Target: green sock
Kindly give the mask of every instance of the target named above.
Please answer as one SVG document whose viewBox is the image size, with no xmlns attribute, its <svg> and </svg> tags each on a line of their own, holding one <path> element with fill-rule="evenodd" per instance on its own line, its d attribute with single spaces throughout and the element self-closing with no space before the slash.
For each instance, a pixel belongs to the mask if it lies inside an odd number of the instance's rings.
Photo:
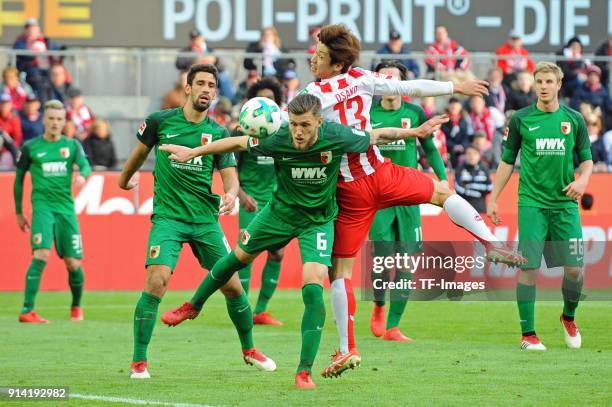
<svg viewBox="0 0 612 407">
<path fill-rule="evenodd" d="M 31 263 L 27 271 L 26 276 L 24 295 L 24 304 L 21 313 L 27 313 L 34 310 L 35 298 L 38 291 L 42 273 L 46 265 L 45 261 L 39 259 L 33 258 Z"/>
<path fill-rule="evenodd" d="M 146 353 L 156 321 L 158 308 L 161 299 L 149 293 L 143 292 L 136 306 L 134 317 L 133 329 L 134 335 L 134 346 L 133 361 L 146 361 L 147 359 Z"/>
<path fill-rule="evenodd" d="M 79 266 L 76 270 L 72 271 L 68 270 L 68 274 L 69 284 L 72 295 L 72 307 L 80 307 L 81 299 L 83 291 L 84 279 L 84 275 L 81 267 Z"/>
<path fill-rule="evenodd" d="M 398 326 L 407 304 L 410 292 L 409 288 L 404 290 L 394 290 L 391 294 L 391 303 L 388 314 L 386 328 L 387 330 Z M 394 282 L 398 282 L 401 280 L 412 280 L 412 272 L 398 271 L 397 270 Z"/>
<path fill-rule="evenodd" d="M 218 261 L 199 286 L 194 295 L 190 301 L 196 310 L 201 310 L 206 300 L 216 291 L 228 282 L 235 272 L 245 267 L 244 263 L 240 262 L 232 251 Z"/>
<path fill-rule="evenodd" d="M 262 274 L 262 284 L 255 309 L 256 314 L 260 313 L 266 310 L 269 301 L 273 295 L 277 286 L 281 268 L 281 262 L 268 259 L 264 267 Z"/>
<path fill-rule="evenodd" d="M 535 310 L 536 288 L 534 284 L 534 286 L 517 283 L 516 290 L 517 302 L 519 313 L 521 329 L 522 333 L 535 333 Z"/>
<path fill-rule="evenodd" d="M 583 283 L 583 278 L 581 277 L 575 282 L 568 279 L 569 278 L 564 277 L 562 288 L 562 292 L 564 301 L 563 314 L 568 317 L 575 318 L 575 311 L 578 306 L 581 294 Z"/>
<path fill-rule="evenodd" d="M 241 344 L 242 349 L 246 350 L 254 348 L 252 333 L 253 327 L 253 316 L 251 307 L 248 301 L 247 295 L 243 292 L 241 296 L 235 297 L 226 297 L 226 304 L 229 315 L 236 328 Z"/>
<path fill-rule="evenodd" d="M 305 370 L 310 373 L 320 345 L 322 330 L 325 320 L 325 307 L 323 299 L 323 287 L 318 284 L 305 284 L 302 289 L 302 296 L 305 307 L 301 326 L 302 340 L 300 362 L 296 372 Z"/>
<path fill-rule="evenodd" d="M 243 288 L 247 295 L 248 296 L 249 291 L 250 287 L 251 273 L 252 267 L 252 263 L 251 263 L 246 266 L 240 270 L 238 272 L 241 284 Z"/>
</svg>

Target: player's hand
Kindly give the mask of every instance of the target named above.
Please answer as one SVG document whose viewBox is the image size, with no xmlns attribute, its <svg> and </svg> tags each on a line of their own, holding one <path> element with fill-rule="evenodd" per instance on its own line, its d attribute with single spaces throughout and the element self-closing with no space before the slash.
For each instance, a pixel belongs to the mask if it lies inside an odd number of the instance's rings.
<svg viewBox="0 0 612 407">
<path fill-rule="evenodd" d="M 579 179 L 574 181 L 569 184 L 562 190 L 566 195 L 567 196 L 573 199 L 578 199 L 583 195 L 586 188 L 586 184 Z"/>
<path fill-rule="evenodd" d="M 498 208 L 496 203 L 494 202 L 490 202 L 487 206 L 487 215 L 491 221 L 494 225 L 498 226 L 500 225 L 502 220 L 501 219 L 498 213 Z"/>
<path fill-rule="evenodd" d="M 220 216 L 224 215 L 228 215 L 232 213 L 235 207 L 236 197 L 233 193 L 227 193 L 221 196 L 221 201 L 219 209 L 219 214 Z"/>
<path fill-rule="evenodd" d="M 484 96 L 489 94 L 488 88 L 489 84 L 488 82 L 481 80 L 467 80 L 469 81 L 458 82 L 454 83 L 454 92 L 468 96 Z"/>
<path fill-rule="evenodd" d="M 24 232 L 29 232 L 30 230 L 30 225 L 26 217 L 22 214 L 18 214 L 17 217 L 17 222 L 20 229 Z"/>
<path fill-rule="evenodd" d="M 447 188 L 447 189 L 451 189 L 450 188 L 449 184 L 447 180 L 439 180 L 438 183 L 443 186 Z"/>
<path fill-rule="evenodd" d="M 430 135 L 436 130 L 440 129 L 441 125 L 449 121 L 449 117 L 446 113 L 441 115 L 434 116 L 422 124 L 417 128 L 417 137 L 422 138 L 428 137 Z"/>
<path fill-rule="evenodd" d="M 128 183 L 123 183 L 121 179 L 121 177 L 119 181 L 119 187 L 124 190 L 130 190 L 134 188 L 138 185 L 139 181 L 139 173 L 137 172 L 126 182 Z"/>
<path fill-rule="evenodd" d="M 81 176 L 83 175 L 79 175 L 74 178 L 73 182 L 78 188 L 82 188 L 85 185 L 86 181 L 85 177 Z"/>
<path fill-rule="evenodd" d="M 242 193 L 239 197 L 240 201 L 240 205 L 248 212 L 255 212 L 259 209 L 257 203 L 254 198 L 246 193 Z"/>
<path fill-rule="evenodd" d="M 191 148 L 183 146 L 170 144 L 165 144 L 161 146 L 160 145 L 159 149 L 166 152 L 170 153 L 168 158 L 171 160 L 181 162 L 186 162 L 194 158 Z"/>
</svg>

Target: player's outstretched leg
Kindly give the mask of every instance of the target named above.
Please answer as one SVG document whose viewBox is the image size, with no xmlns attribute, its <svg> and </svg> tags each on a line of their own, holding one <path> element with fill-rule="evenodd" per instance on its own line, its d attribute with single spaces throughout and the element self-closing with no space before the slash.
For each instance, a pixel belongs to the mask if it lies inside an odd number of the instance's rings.
<svg viewBox="0 0 612 407">
<path fill-rule="evenodd" d="M 39 316 L 34 310 L 36 296 L 38 292 L 42 273 L 46 265 L 50 251 L 47 249 L 36 249 L 33 253 L 32 261 L 27 271 L 25 280 L 24 300 L 24 304 L 18 320 L 23 323 L 48 323 L 49 321 Z"/>
<path fill-rule="evenodd" d="M 570 348 L 577 349 L 581 347 L 581 335 L 576 324 L 575 317 L 575 313 L 579 303 L 583 284 L 583 279 L 580 267 L 565 267 L 565 270 L 562 291 L 564 302 L 563 310 L 560 319 L 563 328 L 565 344 Z"/>
<path fill-rule="evenodd" d="M 517 304 L 518 308 L 522 335 L 521 342 L 521 349 L 528 350 L 544 351 L 546 348 L 537 336 L 535 329 L 535 316 L 536 284 L 537 269 L 530 269 L 528 270 L 521 270 L 518 282 L 516 288 Z"/>
<path fill-rule="evenodd" d="M 466 200 L 450 190 L 450 188 L 444 184 L 434 180 L 434 192 L 431 201 L 432 204 L 443 207 L 450 219 L 457 225 L 465 229 L 483 243 L 487 248 L 487 258 L 489 261 L 503 263 L 512 266 L 518 266 L 526 264 L 527 260 L 519 253 L 505 247 L 489 229 L 486 224 L 476 210 Z"/>
<path fill-rule="evenodd" d="M 283 251 L 282 249 L 276 252 L 268 252 L 268 257 L 262 272 L 262 277 L 261 288 L 255 308 L 253 320 L 255 324 L 278 326 L 282 326 L 282 323 L 274 318 L 270 313 L 266 311 L 269 302 L 275 291 L 277 286 L 281 268 L 281 264 L 283 256 Z"/>
<path fill-rule="evenodd" d="M 309 283 L 302 286 L 302 296 L 305 308 L 302 320 L 301 330 L 302 340 L 300 359 L 295 378 L 297 387 L 307 389 L 316 387 L 311 377 L 311 372 L 313 364 L 319 349 L 323 327 L 325 320 L 325 307 L 323 299 L 323 288 L 321 284 Z"/>
<path fill-rule="evenodd" d="M 81 300 L 83 292 L 84 280 L 84 274 L 81 265 L 80 260 L 78 259 L 68 257 L 64 259 L 68 273 L 68 281 L 72 296 L 71 309 L 71 315 L 70 319 L 73 321 L 81 321 L 85 318 L 81 306 Z"/>
</svg>

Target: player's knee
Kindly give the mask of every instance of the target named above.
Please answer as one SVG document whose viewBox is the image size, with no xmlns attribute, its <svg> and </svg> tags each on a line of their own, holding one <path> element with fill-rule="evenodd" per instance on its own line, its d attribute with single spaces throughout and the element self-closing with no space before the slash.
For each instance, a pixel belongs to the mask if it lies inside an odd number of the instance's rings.
<svg viewBox="0 0 612 407">
<path fill-rule="evenodd" d="M 451 190 L 449 186 L 445 183 L 435 182 L 434 185 L 434 192 L 431 203 L 435 205 L 442 206 L 449 197 L 455 193 L 455 192 Z"/>
<path fill-rule="evenodd" d="M 79 259 L 71 258 L 64 258 L 64 262 L 68 271 L 73 271 L 77 270 L 80 266 L 80 261 Z"/>
<path fill-rule="evenodd" d="M 564 270 L 565 278 L 571 281 L 575 282 L 579 280 L 581 276 L 581 268 L 579 267 L 570 267 L 568 266 L 564 268 Z"/>
<path fill-rule="evenodd" d="M 230 280 L 226 284 L 220 288 L 221 293 L 226 297 L 230 297 L 231 298 L 241 296 L 244 290 L 237 274 L 234 274 Z"/>
<path fill-rule="evenodd" d="M 46 249 L 37 249 L 33 251 L 33 257 L 36 259 L 46 262 L 48 262 L 50 255 L 50 250 Z"/>
<path fill-rule="evenodd" d="M 282 248 L 276 251 L 272 251 L 268 252 L 268 260 L 279 262 L 282 261 L 284 254 L 284 248 Z"/>
<path fill-rule="evenodd" d="M 169 278 L 161 270 L 153 269 L 149 269 L 148 272 L 145 291 L 160 297 L 165 293 L 167 286 Z"/>
</svg>

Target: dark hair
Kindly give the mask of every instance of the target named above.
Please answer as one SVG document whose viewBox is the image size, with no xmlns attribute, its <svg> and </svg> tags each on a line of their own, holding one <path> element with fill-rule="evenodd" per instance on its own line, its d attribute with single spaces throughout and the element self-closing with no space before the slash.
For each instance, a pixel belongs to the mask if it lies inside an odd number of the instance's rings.
<svg viewBox="0 0 612 407">
<path fill-rule="evenodd" d="M 321 112 L 322 106 L 321 102 L 319 98 L 313 95 L 305 93 L 297 96 L 289 103 L 288 108 L 289 113 L 297 115 L 301 115 L 306 113 L 311 112 L 315 117 L 320 116 Z"/>
<path fill-rule="evenodd" d="M 335 25 L 328 25 L 322 28 L 319 34 L 319 40 L 329 49 L 329 53 L 331 60 L 331 64 L 342 64 L 342 73 L 346 73 L 359 57 L 360 49 L 360 43 L 356 36 L 343 24 L 337 24 Z"/>
<path fill-rule="evenodd" d="M 191 66 L 188 72 L 187 79 L 187 84 L 192 85 L 196 74 L 200 72 L 204 72 L 212 74 L 215 78 L 215 82 L 218 87 L 218 72 L 217 68 L 213 65 L 209 64 L 196 64 Z"/>
<path fill-rule="evenodd" d="M 582 197 L 580 203 L 581 201 L 581 205 L 584 210 L 591 210 L 592 207 L 594 203 L 594 199 L 593 195 L 589 193 L 585 193 Z"/>
<path fill-rule="evenodd" d="M 375 72 L 379 72 L 383 69 L 388 68 L 395 68 L 399 70 L 400 72 L 400 79 L 402 80 L 406 80 L 407 78 L 407 68 L 398 60 L 382 60 L 375 68 Z"/>
<path fill-rule="evenodd" d="M 450 97 L 452 98 L 449 98 L 448 103 L 449 105 L 453 103 L 461 103 L 461 102 L 458 98 L 454 97 Z"/>
<path fill-rule="evenodd" d="M 276 78 L 271 76 L 268 76 L 261 79 L 254 84 L 250 87 L 248 89 L 246 93 L 246 98 L 249 99 L 256 97 L 258 92 L 264 89 L 270 89 L 274 94 L 274 100 L 279 107 L 282 103 L 283 95 L 283 91 L 282 86 Z"/>
<path fill-rule="evenodd" d="M 467 151 L 467 150 L 471 149 L 475 151 L 480 155 L 481 155 L 481 151 L 475 146 L 471 144 L 469 145 L 465 148 L 466 153 Z"/>
</svg>

